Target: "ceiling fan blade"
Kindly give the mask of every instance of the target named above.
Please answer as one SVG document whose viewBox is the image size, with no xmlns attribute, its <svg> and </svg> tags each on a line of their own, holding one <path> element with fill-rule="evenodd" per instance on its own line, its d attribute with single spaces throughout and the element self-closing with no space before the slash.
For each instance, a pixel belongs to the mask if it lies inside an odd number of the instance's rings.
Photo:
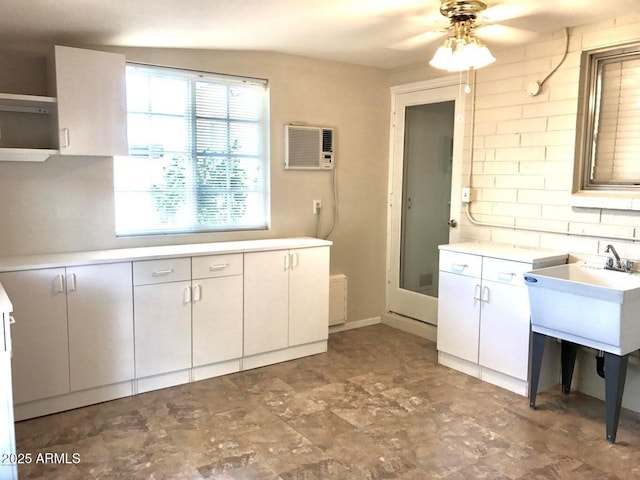
<svg viewBox="0 0 640 480">
<path fill-rule="evenodd" d="M 414 48 L 428 43 L 440 39 L 446 35 L 447 30 L 442 30 L 440 31 L 430 31 L 422 33 L 398 42 L 393 44 L 388 48 L 395 50 L 410 50 Z"/>
<path fill-rule="evenodd" d="M 475 30 L 475 34 L 482 40 L 496 40 L 507 44 L 511 43 L 516 44 L 534 40 L 538 35 L 532 31 L 506 25 L 494 24 L 488 24 L 479 27 Z"/>
<path fill-rule="evenodd" d="M 482 22 L 494 23 L 524 17 L 535 14 L 541 9 L 540 2 L 536 2 L 529 0 L 511 0 L 491 5 L 479 16 L 479 20 Z"/>
</svg>

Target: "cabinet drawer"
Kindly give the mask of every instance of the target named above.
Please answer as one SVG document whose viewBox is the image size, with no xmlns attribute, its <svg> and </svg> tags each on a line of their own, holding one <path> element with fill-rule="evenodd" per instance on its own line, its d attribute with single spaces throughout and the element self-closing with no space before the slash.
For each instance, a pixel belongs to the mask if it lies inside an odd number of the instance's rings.
<svg viewBox="0 0 640 480">
<path fill-rule="evenodd" d="M 439 270 L 467 276 L 476 277 L 480 278 L 482 269 L 482 258 L 481 256 L 442 250 L 439 257 Z"/>
<path fill-rule="evenodd" d="M 175 258 L 171 259 L 140 261 L 133 262 L 133 281 L 134 285 L 140 285 L 155 284 L 191 280 L 191 269 L 190 258 Z"/>
<path fill-rule="evenodd" d="M 237 275 L 243 274 L 243 254 L 239 254 L 217 255 L 198 257 L 192 257 L 192 275 L 194 279 L 210 278 Z"/>
<path fill-rule="evenodd" d="M 525 286 L 523 274 L 531 269 L 532 267 L 530 263 L 526 263 L 485 257 L 483 265 L 483 279 L 494 281 L 501 283 L 519 286 Z"/>
</svg>

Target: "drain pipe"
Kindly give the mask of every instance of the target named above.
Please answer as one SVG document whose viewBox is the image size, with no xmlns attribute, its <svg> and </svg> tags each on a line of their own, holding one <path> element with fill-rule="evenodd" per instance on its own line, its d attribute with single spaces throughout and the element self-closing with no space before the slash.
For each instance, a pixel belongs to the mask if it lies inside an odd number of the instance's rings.
<svg viewBox="0 0 640 480">
<path fill-rule="evenodd" d="M 596 371 L 599 376 L 604 379 L 605 378 L 604 357 L 604 353 L 601 349 L 597 354 L 595 358 L 596 358 Z"/>
</svg>

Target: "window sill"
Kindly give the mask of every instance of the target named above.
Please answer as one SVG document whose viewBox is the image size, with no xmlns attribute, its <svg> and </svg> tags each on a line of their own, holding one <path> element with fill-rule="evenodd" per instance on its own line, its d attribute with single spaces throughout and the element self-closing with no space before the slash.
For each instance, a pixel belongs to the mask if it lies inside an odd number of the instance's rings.
<svg viewBox="0 0 640 480">
<path fill-rule="evenodd" d="M 570 198 L 570 204 L 572 207 L 597 208 L 617 210 L 640 211 L 640 192 L 603 191 L 590 191 L 580 190 L 572 194 Z"/>
</svg>

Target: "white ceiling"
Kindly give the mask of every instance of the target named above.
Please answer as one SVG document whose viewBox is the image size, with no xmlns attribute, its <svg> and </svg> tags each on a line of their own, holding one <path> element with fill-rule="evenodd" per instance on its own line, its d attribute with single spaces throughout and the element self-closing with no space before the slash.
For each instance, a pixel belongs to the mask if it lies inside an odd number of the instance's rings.
<svg viewBox="0 0 640 480">
<path fill-rule="evenodd" d="M 393 68 L 418 62 L 431 57 L 444 34 L 439 31 L 447 24 L 439 13 L 439 0 L 2 0 L 0 19 L 0 45 L 6 47 L 22 42 L 94 45 L 259 50 L 282 52 L 386 68 Z M 495 23 L 479 29 L 478 34 L 494 52 L 534 40 L 538 36 L 559 30 L 566 26 L 584 25 L 601 20 L 640 12 L 640 0 L 489 0 L 486 19 Z"/>
</svg>

